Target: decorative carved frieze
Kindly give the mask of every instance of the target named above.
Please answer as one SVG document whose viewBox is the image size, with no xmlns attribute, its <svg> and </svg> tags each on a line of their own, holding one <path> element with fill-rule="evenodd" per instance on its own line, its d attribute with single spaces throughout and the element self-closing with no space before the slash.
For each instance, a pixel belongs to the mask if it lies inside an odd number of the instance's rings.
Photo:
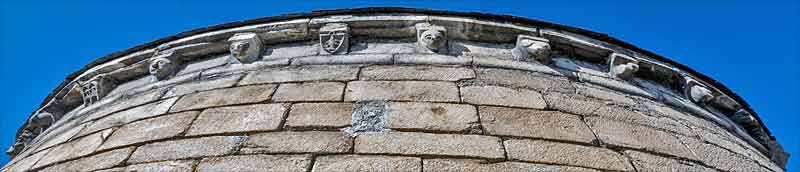
<svg viewBox="0 0 800 172">
<path fill-rule="evenodd" d="M 104 75 L 98 75 L 86 82 L 80 83 L 80 89 L 84 104 L 84 105 L 88 105 L 93 104 L 97 102 L 105 96 L 116 87 L 116 83 L 111 78 Z"/>
<path fill-rule="evenodd" d="M 521 60 L 532 59 L 537 61 L 543 64 L 549 64 L 551 61 L 550 52 L 551 54 L 551 48 L 549 40 L 543 38 L 525 35 L 519 35 L 516 41 L 515 49 L 512 49 L 512 54 L 515 59 Z"/>
<path fill-rule="evenodd" d="M 609 58 L 609 75 L 616 78 L 627 80 L 631 79 L 634 75 L 639 69 L 639 64 L 638 66 L 639 61 L 629 56 L 617 53 L 612 53 Z"/>
<path fill-rule="evenodd" d="M 257 34 L 250 32 L 246 33 L 238 33 L 227 40 L 230 42 L 229 50 L 232 57 L 232 62 L 239 63 L 251 63 L 255 61 L 259 58 L 262 51 L 262 43 L 260 39 Z"/>
<path fill-rule="evenodd" d="M 417 41 L 418 45 L 432 52 L 441 52 L 445 50 L 447 46 L 447 31 L 445 27 L 432 25 L 428 23 L 420 23 L 415 25 L 417 34 Z"/>
<path fill-rule="evenodd" d="M 350 36 L 350 29 L 348 25 L 344 23 L 328 23 L 320 28 L 319 32 L 320 50 L 321 48 L 320 54 L 328 54 L 326 55 L 335 54 L 347 54 L 349 51 L 350 44 L 349 40 Z"/>
</svg>

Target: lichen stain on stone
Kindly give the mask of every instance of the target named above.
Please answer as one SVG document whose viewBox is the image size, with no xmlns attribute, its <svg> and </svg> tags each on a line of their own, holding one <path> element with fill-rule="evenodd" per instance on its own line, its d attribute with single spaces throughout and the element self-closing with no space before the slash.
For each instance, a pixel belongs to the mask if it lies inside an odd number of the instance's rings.
<svg viewBox="0 0 800 172">
<path fill-rule="evenodd" d="M 348 127 L 343 130 L 346 135 L 352 137 L 357 136 L 359 132 L 383 132 L 390 131 L 386 127 L 388 118 L 389 108 L 389 104 L 385 101 L 365 101 L 361 102 L 357 102 L 354 106 L 354 109 L 352 115 L 352 123 L 351 127 Z"/>
</svg>

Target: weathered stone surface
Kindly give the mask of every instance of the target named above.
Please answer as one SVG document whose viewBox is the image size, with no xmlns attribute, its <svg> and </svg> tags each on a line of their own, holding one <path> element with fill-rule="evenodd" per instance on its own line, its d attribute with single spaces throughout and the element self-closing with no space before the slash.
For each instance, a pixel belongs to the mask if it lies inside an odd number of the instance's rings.
<svg viewBox="0 0 800 172">
<path fill-rule="evenodd" d="M 516 162 L 504 162 L 492 163 L 479 160 L 457 159 L 425 159 L 423 163 L 424 165 L 424 172 L 599 172 L 599 171 L 591 169 L 576 167 L 572 167 L 551 165 Z"/>
<path fill-rule="evenodd" d="M 589 74 L 578 73 L 578 77 L 580 81 L 584 82 L 588 82 L 593 84 L 598 85 L 629 94 L 631 94 L 648 98 L 657 98 L 658 96 L 651 93 L 641 88 L 627 82 L 613 79 L 604 77 L 601 77 Z"/>
<path fill-rule="evenodd" d="M 352 55 L 344 55 L 322 56 L 318 56 L 300 57 L 292 59 L 291 64 L 294 65 L 334 65 L 357 64 L 392 64 L 393 60 L 391 54 L 354 54 Z"/>
<path fill-rule="evenodd" d="M 478 122 L 477 110 L 472 106 L 468 105 L 439 103 L 398 103 L 390 103 L 387 125 L 390 129 L 407 130 L 425 130 L 442 131 L 461 132 L 467 130 Z"/>
<path fill-rule="evenodd" d="M 304 132 L 275 132 L 256 134 L 249 137 L 241 151 L 244 153 L 344 153 L 349 152 L 352 146 L 352 139 L 346 136 L 342 132 L 336 131 L 306 131 Z"/>
<path fill-rule="evenodd" d="M 503 106 L 518 107 L 543 109 L 547 106 L 541 94 L 535 91 L 529 90 L 517 90 L 510 88 L 495 86 L 469 86 L 461 88 L 461 95 L 464 102 L 480 105 L 490 105 Z"/>
<path fill-rule="evenodd" d="M 226 171 L 249 172 L 304 172 L 311 164 L 311 157 L 304 155 L 244 155 L 242 156 L 232 156 L 207 158 L 203 159 L 196 168 L 195 172 L 215 172 Z"/>
<path fill-rule="evenodd" d="M 351 116 L 353 112 L 353 103 L 298 103 L 292 105 L 292 106 L 286 121 L 286 126 L 292 128 L 336 128 L 345 127 L 351 124 Z"/>
<path fill-rule="evenodd" d="M 171 109 L 170 112 L 174 112 L 220 106 L 238 104 L 262 102 L 268 100 L 276 87 L 275 85 L 256 85 L 252 86 L 246 86 L 222 89 L 207 91 L 183 96 Z"/>
<path fill-rule="evenodd" d="M 69 125 L 71 124 L 64 125 L 59 128 L 53 129 L 50 130 L 48 135 L 44 135 L 42 140 L 39 141 L 38 145 L 35 149 L 36 151 L 40 151 L 66 142 L 70 139 L 74 137 L 82 131 L 85 127 L 90 125 L 92 123 L 87 123 L 79 125 Z M 77 123 L 80 120 L 74 120 L 73 122 Z M 28 149 L 34 149 L 32 147 Z"/>
<path fill-rule="evenodd" d="M 520 70 L 533 72 L 551 75 L 561 76 L 565 76 L 565 74 L 555 68 L 549 66 L 543 65 L 537 62 L 531 62 L 512 60 L 503 59 L 491 57 L 473 57 L 473 65 L 483 67 L 498 68 L 512 70 Z"/>
<path fill-rule="evenodd" d="M 336 82 L 312 82 L 310 83 L 300 83 L 296 84 L 292 83 L 279 85 L 275 94 L 272 98 L 273 101 L 283 102 L 300 101 L 338 101 L 342 100 L 343 92 L 345 84 Z"/>
<path fill-rule="evenodd" d="M 18 160 L 16 162 L 12 161 L 9 162 L 9 164 L 5 165 L 0 171 L 9 172 L 20 172 L 28 170 L 36 164 L 43 157 L 53 149 L 47 149 L 33 154 L 27 157 L 24 157 L 24 159 Z M 22 158 L 20 157 L 15 157 L 15 159 Z"/>
<path fill-rule="evenodd" d="M 164 97 L 171 97 L 183 95 L 197 92 L 210 90 L 214 89 L 232 87 L 241 79 L 243 75 L 232 75 L 230 76 L 226 76 L 210 78 L 207 78 L 203 80 L 191 82 L 183 84 L 177 85 L 171 88 L 165 93 Z"/>
<path fill-rule="evenodd" d="M 472 63 L 472 57 L 462 57 L 450 56 L 434 54 L 396 54 L 395 57 L 395 64 L 410 64 L 433 65 L 468 65 Z"/>
<path fill-rule="evenodd" d="M 641 152 L 628 150 L 629 151 L 625 151 L 625 155 L 630 158 L 631 161 L 635 167 L 639 172 L 651 172 L 674 171 L 682 171 L 705 172 L 713 172 L 717 170 L 711 169 L 689 162 L 667 158 L 653 155 Z"/>
<path fill-rule="evenodd" d="M 611 120 L 598 117 L 586 117 L 585 119 L 590 128 L 594 130 L 598 138 L 604 143 L 613 146 L 627 147 L 663 153 L 681 157 L 692 158 L 694 157 L 690 151 L 674 136 L 666 132 L 660 131 L 644 126 Z"/>
<path fill-rule="evenodd" d="M 628 97 L 621 93 L 613 91 L 600 88 L 596 88 L 592 86 L 580 85 L 576 85 L 576 90 L 579 95 L 584 95 L 595 98 L 603 100 L 610 102 L 614 104 L 627 105 L 635 105 L 636 103 L 632 98 Z"/>
<path fill-rule="evenodd" d="M 479 112 L 482 125 L 487 133 L 492 135 L 513 136 L 551 139 L 572 141 L 590 143 L 596 139 L 589 128 L 583 122 L 579 116 L 564 113 L 556 111 L 544 111 L 528 109 L 521 109 L 498 107 L 479 107 Z"/>
<path fill-rule="evenodd" d="M 144 105 L 138 107 L 115 113 L 104 118 L 99 119 L 90 125 L 78 135 L 84 135 L 96 132 L 105 129 L 118 126 L 124 125 L 134 121 L 155 116 L 161 115 L 166 113 L 169 109 L 179 98 L 171 98 L 164 100 Z"/>
<path fill-rule="evenodd" d="M 474 78 L 475 76 L 474 72 L 470 69 L 462 67 L 457 68 L 449 67 L 421 66 L 371 66 L 362 69 L 360 76 L 361 80 L 429 80 L 452 81 L 456 81 L 465 79 Z"/>
<path fill-rule="evenodd" d="M 150 163 L 131 165 L 124 168 L 124 172 L 184 172 L 191 172 L 194 170 L 194 166 L 199 162 L 196 160 L 181 160 L 177 161 L 169 161 Z"/>
<path fill-rule="evenodd" d="M 240 85 L 258 84 L 265 83 L 293 82 L 304 81 L 346 81 L 355 80 L 359 69 L 352 66 L 315 66 L 313 67 L 287 68 L 259 71 L 251 73 L 246 76 L 240 81 Z"/>
<path fill-rule="evenodd" d="M 406 157 L 384 156 L 354 155 L 339 155 L 335 156 L 325 156 L 317 157 L 313 167 L 312 172 L 371 172 L 375 171 L 408 172 L 418 172 L 422 170 L 421 163 L 421 159 L 416 157 Z"/>
<path fill-rule="evenodd" d="M 497 159 L 504 158 L 504 153 L 503 148 L 500 144 L 500 139 L 495 137 L 475 135 L 445 134 L 413 133 L 405 132 L 390 132 L 386 133 L 365 133 L 356 137 L 355 144 L 355 153 L 362 153 L 392 154 L 415 155 L 437 155 L 478 157 L 490 159 Z"/>
<path fill-rule="evenodd" d="M 691 138 L 685 137 L 681 137 L 681 141 L 697 156 L 691 159 L 699 160 L 713 167 L 727 171 L 736 172 L 768 171 L 768 170 L 758 165 L 758 163 L 751 159 L 747 159 L 741 155 L 737 154 L 725 149 Z"/>
<path fill-rule="evenodd" d="M 521 140 L 514 139 L 504 141 L 505 148 L 508 153 L 508 158 L 518 160 L 551 164 L 561 164 L 565 165 L 587 167 L 591 168 L 607 170 L 626 171 L 631 169 L 628 165 L 627 161 L 622 155 L 611 150 L 602 148 L 563 143 L 552 142 L 537 140 Z"/>
<path fill-rule="evenodd" d="M 482 68 L 484 69 L 476 69 L 477 77 L 480 81 L 492 84 L 516 87 L 522 87 L 544 92 L 553 92 L 572 93 L 576 90 L 575 83 L 565 78 L 537 73 L 518 70 L 488 69 Z"/>
<path fill-rule="evenodd" d="M 149 91 L 145 92 L 136 94 L 132 96 L 125 96 L 125 98 L 120 101 L 114 101 L 113 103 L 105 104 L 94 109 L 90 107 L 86 109 L 82 109 L 81 111 L 88 111 L 92 113 L 85 119 L 90 120 L 95 120 L 110 114 L 116 112 L 151 102 L 158 100 L 162 96 L 164 91 L 161 89 L 156 89 Z"/>
<path fill-rule="evenodd" d="M 52 148 L 50 152 L 35 164 L 33 168 L 38 168 L 47 165 L 66 160 L 88 155 L 94 152 L 112 132 L 112 129 L 109 129 L 99 132 L 79 138 Z"/>
<path fill-rule="evenodd" d="M 345 93 L 345 101 L 383 100 L 417 101 L 436 102 L 458 102 L 459 100 L 458 89 L 454 83 L 446 82 L 424 81 L 354 81 L 348 83 Z"/>
<path fill-rule="evenodd" d="M 663 117 L 649 116 L 644 113 L 640 109 L 636 108 L 619 106 L 613 105 L 609 105 L 605 106 L 601 106 L 591 114 L 594 115 L 599 116 L 619 121 L 648 126 L 659 129 L 684 135 L 691 136 L 695 135 L 693 131 L 689 128 L 682 124 L 672 119 Z"/>
<path fill-rule="evenodd" d="M 183 69 L 176 74 L 177 75 L 182 75 L 190 73 L 199 72 L 204 70 L 221 66 L 225 65 L 229 56 L 225 55 L 220 55 L 222 56 L 216 56 L 211 58 L 207 60 L 191 63 L 187 64 Z"/>
<path fill-rule="evenodd" d="M 199 115 L 188 131 L 186 135 L 199 135 L 225 133 L 230 133 L 256 131 L 269 131 L 279 129 L 281 123 L 284 119 L 284 115 L 288 108 L 288 104 L 256 104 L 254 105 L 232 106 L 206 109 Z"/>
<path fill-rule="evenodd" d="M 169 138 L 181 135 L 189 126 L 196 117 L 199 112 L 193 111 L 178 113 L 139 121 L 125 125 L 112 134 L 100 149 L 105 149 L 144 142 Z"/>
<path fill-rule="evenodd" d="M 43 172 L 77 172 L 90 171 L 107 168 L 122 164 L 131 153 L 133 152 L 134 148 L 130 147 L 128 148 L 118 149 L 83 158 L 55 165 L 41 170 Z"/>
<path fill-rule="evenodd" d="M 178 140 L 159 142 L 153 143 L 141 146 L 133 153 L 127 163 L 138 163 L 180 159 L 213 156 L 219 156 L 229 154 L 237 151 L 238 147 L 245 139 L 245 137 L 239 136 L 216 136 L 212 137 L 207 137 Z"/>
<path fill-rule="evenodd" d="M 590 115 L 598 108 L 607 104 L 594 99 L 588 98 L 588 97 L 572 93 L 546 92 L 543 97 L 547 104 L 549 109 L 554 109 L 565 112 L 581 115 Z"/>
</svg>

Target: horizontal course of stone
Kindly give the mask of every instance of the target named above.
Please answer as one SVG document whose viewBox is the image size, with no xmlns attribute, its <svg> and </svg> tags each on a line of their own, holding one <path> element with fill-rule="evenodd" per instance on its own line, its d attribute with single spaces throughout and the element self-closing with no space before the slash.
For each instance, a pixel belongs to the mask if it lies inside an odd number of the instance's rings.
<svg viewBox="0 0 800 172">
<path fill-rule="evenodd" d="M 291 15 L 226 25 L 184 33 L 104 58 L 73 76 L 55 91 L 20 130 L 16 145 L 9 150 L 15 157 L 1 170 L 10 172 L 33 171 L 254 171 L 267 168 L 278 171 L 659 171 L 679 169 L 683 171 L 782 171 L 787 155 L 743 101 L 718 83 L 672 62 L 614 40 L 598 40 L 596 33 L 540 22 L 521 23 L 506 16 L 480 19 L 469 13 L 463 14 L 395 9 L 353 9 L 353 14 L 321 12 L 304 15 Z"/>
</svg>

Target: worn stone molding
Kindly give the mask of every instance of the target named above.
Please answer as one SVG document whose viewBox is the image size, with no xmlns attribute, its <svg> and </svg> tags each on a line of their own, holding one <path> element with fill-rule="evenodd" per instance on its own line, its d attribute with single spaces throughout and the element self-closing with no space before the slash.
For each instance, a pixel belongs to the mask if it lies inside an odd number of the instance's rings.
<svg viewBox="0 0 800 172">
<path fill-rule="evenodd" d="M 165 86 L 202 77 L 180 77 L 179 70 L 205 59 L 210 55 L 225 54 L 230 56 L 225 68 L 214 71 L 204 71 L 202 75 L 213 76 L 233 74 L 237 71 L 250 70 L 287 65 L 391 64 L 468 65 L 524 70 L 569 77 L 655 100 L 669 102 L 676 97 L 670 104 L 716 122 L 742 138 L 779 164 L 785 164 L 787 155 L 757 116 L 742 99 L 719 83 L 680 64 L 607 36 L 589 31 L 545 22 L 506 16 L 395 8 L 368 8 L 362 9 L 317 12 L 260 19 L 217 26 L 184 33 L 156 41 L 102 58 L 74 74 L 53 92 L 17 133 L 17 143 L 7 152 L 13 156 L 68 112 L 78 108 L 91 109 L 91 105 L 101 101 L 116 87 L 146 77 Z M 311 54 L 279 55 L 277 47 L 307 46 L 318 49 Z M 408 43 L 417 45 L 406 49 Z M 362 54 L 390 54 L 384 56 Z M 646 87 L 650 83 L 657 83 L 652 87 Z"/>
</svg>

